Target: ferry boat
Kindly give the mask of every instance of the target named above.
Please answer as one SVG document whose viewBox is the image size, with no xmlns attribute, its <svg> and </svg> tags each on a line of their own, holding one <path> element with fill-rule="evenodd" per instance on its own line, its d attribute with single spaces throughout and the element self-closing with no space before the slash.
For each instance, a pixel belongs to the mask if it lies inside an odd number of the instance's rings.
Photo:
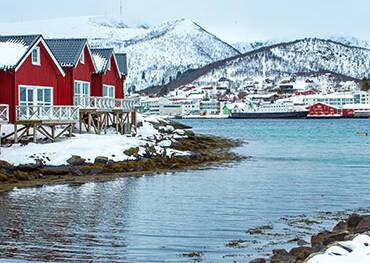
<svg viewBox="0 0 370 263">
<path fill-rule="evenodd" d="M 264 103 L 260 105 L 250 105 L 247 110 L 234 112 L 231 114 L 230 118 L 239 119 L 269 119 L 300 118 L 306 118 L 309 111 L 303 106 L 297 106 L 292 102 L 288 102 Z"/>
</svg>

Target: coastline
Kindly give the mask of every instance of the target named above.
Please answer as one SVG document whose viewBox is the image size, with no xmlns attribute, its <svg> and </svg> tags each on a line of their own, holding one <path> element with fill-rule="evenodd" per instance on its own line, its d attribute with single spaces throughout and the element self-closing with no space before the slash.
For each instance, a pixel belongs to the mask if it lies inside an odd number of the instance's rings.
<svg viewBox="0 0 370 263">
<path fill-rule="evenodd" d="M 131 160 L 116 162 L 111 161 L 103 157 L 97 158 L 94 163 L 86 163 L 85 160 L 78 156 L 72 157 L 71 164 L 58 166 L 47 166 L 40 163 L 14 166 L 4 161 L 0 161 L 0 192 L 8 192 L 15 188 L 41 187 L 47 185 L 54 185 L 63 184 L 78 185 L 90 182 L 102 182 L 124 177 L 135 177 L 147 175 L 151 176 L 159 173 L 176 172 L 209 168 L 215 165 L 238 161 L 247 158 L 231 151 L 231 149 L 243 145 L 242 141 L 208 135 L 195 134 L 190 131 L 186 131 L 187 137 L 179 140 L 171 147 L 176 150 L 191 152 L 190 155 L 169 157 L 164 152 L 162 156 L 158 156 L 151 152 L 150 146 L 147 147 L 147 156 Z M 134 148 L 128 150 L 133 155 L 137 154 L 137 150 Z"/>
<path fill-rule="evenodd" d="M 251 263 L 263 263 L 267 262 L 274 263 L 280 263 L 285 262 L 296 263 L 305 262 L 309 263 L 326 262 L 360 262 L 356 259 L 363 259 L 368 257 L 369 253 L 368 243 L 370 239 L 369 233 L 370 229 L 370 214 L 365 214 L 361 215 L 356 213 L 352 213 L 347 217 L 343 219 L 337 220 L 335 226 L 330 230 L 324 230 L 310 236 L 310 240 L 308 243 L 303 240 L 291 240 L 293 241 L 297 241 L 298 245 L 290 249 L 289 251 L 285 249 L 272 249 L 272 255 L 268 258 L 259 258 L 249 261 Z M 263 228 L 256 228 L 262 232 Z"/>
</svg>

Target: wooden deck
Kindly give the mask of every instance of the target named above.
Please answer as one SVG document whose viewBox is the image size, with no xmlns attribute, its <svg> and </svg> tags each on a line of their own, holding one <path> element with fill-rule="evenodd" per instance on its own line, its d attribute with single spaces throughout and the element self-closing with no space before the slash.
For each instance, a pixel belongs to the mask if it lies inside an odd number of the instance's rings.
<svg viewBox="0 0 370 263">
<path fill-rule="evenodd" d="M 136 101 L 132 100 L 97 97 L 75 97 L 76 106 L 70 106 L 39 105 L 35 106 L 17 106 L 16 111 L 16 119 L 14 123 L 14 132 L 6 135 L 3 139 L 14 138 L 15 144 L 22 140 L 31 138 L 36 144 L 39 135 L 53 142 L 64 135 L 71 137 L 75 126 L 79 125 L 80 134 L 84 129 L 88 132 L 93 132 L 97 134 L 106 134 L 109 127 L 114 127 L 120 134 L 130 134 L 136 131 L 136 112 L 135 107 Z M 9 119 L 9 107 L 6 105 L 0 105 L 0 130 L 1 128 L 1 123 L 8 123 Z"/>
</svg>

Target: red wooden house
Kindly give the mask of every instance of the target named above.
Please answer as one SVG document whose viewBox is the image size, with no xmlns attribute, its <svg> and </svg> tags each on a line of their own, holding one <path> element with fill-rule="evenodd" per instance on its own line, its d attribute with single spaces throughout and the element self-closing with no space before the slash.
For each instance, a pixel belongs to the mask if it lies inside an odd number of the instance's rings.
<svg viewBox="0 0 370 263">
<path fill-rule="evenodd" d="M 91 94 L 91 89 L 92 75 L 97 71 L 87 39 L 47 39 L 46 41 L 52 51 L 65 72 L 66 74 L 65 78 L 59 80 L 58 84 L 59 88 L 59 95 L 62 99 L 61 103 L 65 105 L 72 105 L 81 106 Z"/>
<path fill-rule="evenodd" d="M 338 118 L 343 116 L 342 114 L 342 110 L 334 106 L 328 104 L 322 103 L 317 103 L 309 107 L 309 112 L 308 117 L 313 118 Z"/>
<path fill-rule="evenodd" d="M 92 81 L 92 87 L 91 94 L 94 96 L 98 96 L 108 98 L 112 98 L 121 99 L 124 97 L 124 93 L 123 89 L 124 79 L 119 68 L 115 53 L 112 48 L 108 48 L 104 49 L 92 49 L 93 57 L 97 67 L 97 70 L 95 74 L 93 74 Z"/>
<path fill-rule="evenodd" d="M 11 122 L 29 117 L 34 117 L 38 118 L 45 114 L 45 111 L 40 111 L 40 109 L 46 109 L 51 117 L 50 109 L 55 105 L 64 104 L 63 97 L 57 95 L 60 93 L 58 83 L 65 77 L 65 73 L 45 41 L 41 35 L 30 35 L 26 36 L 0 36 L 0 104 L 9 104 L 9 117 Z"/>
</svg>

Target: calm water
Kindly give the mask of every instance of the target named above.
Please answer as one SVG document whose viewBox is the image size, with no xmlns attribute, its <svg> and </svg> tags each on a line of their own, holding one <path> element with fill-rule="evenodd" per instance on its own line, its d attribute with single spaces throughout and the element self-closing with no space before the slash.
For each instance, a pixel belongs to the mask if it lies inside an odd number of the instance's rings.
<svg viewBox="0 0 370 263">
<path fill-rule="evenodd" d="M 0 195 L 0 257 L 10 255 L 19 260 L 61 260 L 137 262 L 189 262 L 193 260 L 179 255 L 183 253 L 195 251 L 203 252 L 203 262 L 246 262 L 252 257 L 269 252 L 272 248 L 293 246 L 286 241 L 296 236 L 307 238 L 310 233 L 322 227 L 331 226 L 334 222 L 323 215 L 322 211 L 342 211 L 370 206 L 370 137 L 357 136 L 356 132 L 370 129 L 370 120 L 294 120 L 278 121 L 256 120 L 189 120 L 184 122 L 194 127 L 194 131 L 244 139 L 250 143 L 235 151 L 253 157 L 241 163 L 207 170 L 124 179 L 103 183 L 89 183 L 82 186 L 56 186 L 33 189 L 16 190 Z M 321 223 L 310 227 L 287 225 L 285 219 L 310 217 Z M 269 235 L 250 236 L 245 230 L 270 223 L 273 227 Z M 224 245 L 229 241 L 243 238 L 245 247 L 231 248 Z"/>
</svg>

